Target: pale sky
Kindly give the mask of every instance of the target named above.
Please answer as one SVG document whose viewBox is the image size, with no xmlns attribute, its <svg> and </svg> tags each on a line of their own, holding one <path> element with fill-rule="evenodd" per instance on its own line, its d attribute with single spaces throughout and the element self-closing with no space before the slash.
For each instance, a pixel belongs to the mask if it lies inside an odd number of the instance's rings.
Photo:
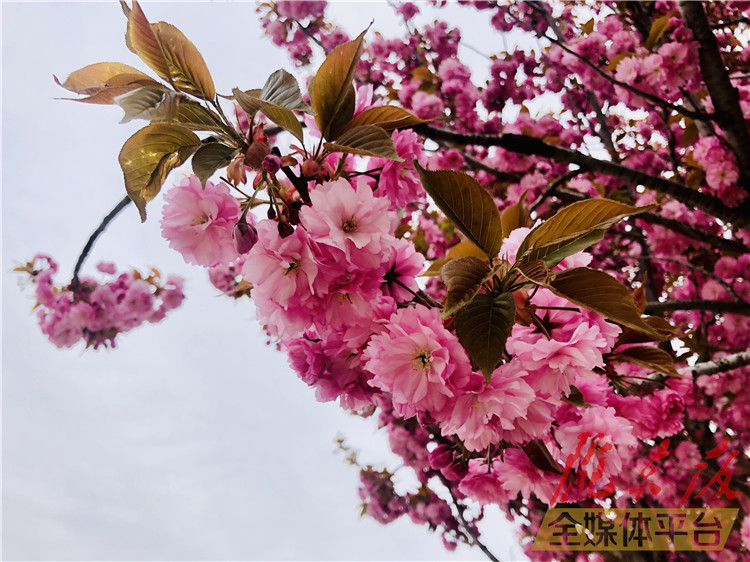
<svg viewBox="0 0 750 562">
<path fill-rule="evenodd" d="M 400 464 L 387 450 L 385 434 L 376 430 L 375 421 L 349 416 L 334 403 L 318 404 L 312 391 L 292 373 L 283 355 L 268 347 L 248 301 L 233 302 L 218 295 L 202 269 L 186 265 L 159 235 L 160 197 L 149 207 L 150 219 L 142 226 L 133 207 L 126 210 L 98 242 L 85 269 L 91 273 L 97 260 L 115 261 L 120 269 L 155 267 L 187 277 L 187 301 L 161 324 L 145 326 L 121 337 L 115 351 L 58 350 L 41 334 L 32 313 L 31 290 L 22 293 L 12 268 L 41 251 L 53 255 L 61 264 L 61 282 L 68 276 L 87 237 L 125 192 L 116 156 L 125 140 L 145 122 L 119 124 L 121 109 L 55 100 L 68 94 L 52 81 L 92 62 L 119 61 L 148 70 L 123 44 L 125 20 L 117 3 L 2 3 L 3 413 L 3 560 L 484 560 L 480 551 L 461 547 L 453 554 L 444 550 L 439 537 L 405 518 L 387 526 L 359 517 L 358 471 L 333 452 L 335 435 L 342 433 L 366 462 Z M 252 3 L 142 3 L 150 21 L 166 20 L 180 28 L 201 49 L 220 92 L 260 87 L 273 70 L 290 67 L 285 54 L 261 36 Z M 395 21 L 383 3 L 339 2 L 331 8 L 353 36 L 375 19 L 374 28 L 395 35 Z M 491 509 L 482 527 L 485 542 L 503 560 L 523 558 L 504 518 Z M 484 37 L 472 31 L 472 46 L 481 46 Z"/>
</svg>

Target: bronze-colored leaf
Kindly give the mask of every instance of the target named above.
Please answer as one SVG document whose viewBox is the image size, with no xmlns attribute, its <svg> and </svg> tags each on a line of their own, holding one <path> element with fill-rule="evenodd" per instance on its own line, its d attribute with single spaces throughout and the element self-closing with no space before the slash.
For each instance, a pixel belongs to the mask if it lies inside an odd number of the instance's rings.
<svg viewBox="0 0 750 562">
<path fill-rule="evenodd" d="M 493 297 L 486 294 L 477 294 L 472 301 L 457 312 L 454 319 L 456 334 L 460 342 L 472 360 L 480 369 L 483 373 L 487 382 L 491 379 L 492 374 L 503 355 L 506 342 L 514 323 L 515 311 L 515 303 L 513 294 L 505 292 Z"/>
<path fill-rule="evenodd" d="M 137 55 L 164 80 L 170 81 L 170 71 L 152 25 L 146 17 L 137 1 L 134 0 L 128 18 L 126 34 L 126 44 L 129 49 Z"/>
<path fill-rule="evenodd" d="M 219 169 L 227 166 L 238 151 L 238 149 L 224 145 L 220 143 L 212 142 L 201 146 L 194 154 L 191 161 L 192 168 L 194 173 L 199 179 L 203 187 L 205 187 L 206 181 Z"/>
<path fill-rule="evenodd" d="M 607 358 L 614 361 L 625 361 L 661 373 L 670 377 L 682 377 L 675 367 L 674 360 L 669 353 L 657 347 L 643 346 L 635 346 L 616 352 L 608 353 Z"/>
<path fill-rule="evenodd" d="M 61 83 L 54 75 L 53 77 L 56 83 L 66 89 L 79 94 L 90 95 L 109 85 L 123 85 L 122 83 L 118 84 L 108 84 L 112 79 L 119 75 L 125 75 L 138 77 L 127 83 L 133 83 L 137 78 L 151 80 L 149 76 L 130 66 L 122 63 L 114 62 L 103 62 L 89 65 L 73 72 L 69 75 L 65 81 Z"/>
<path fill-rule="evenodd" d="M 526 191 L 516 204 L 512 205 L 504 210 L 501 215 L 502 234 L 503 238 L 507 238 L 512 231 L 519 228 L 524 228 L 532 226 L 533 222 L 531 218 L 531 213 L 525 202 Z"/>
<path fill-rule="evenodd" d="M 496 258 L 502 245 L 502 230 L 500 214 L 494 201 L 485 188 L 473 178 L 464 173 L 446 170 L 431 171 L 423 168 L 415 160 L 415 165 L 419 173 L 423 187 L 443 213 L 449 218 L 462 233 L 485 252 L 490 259 Z"/>
<path fill-rule="evenodd" d="M 462 307 L 470 302 L 479 290 L 490 271 L 490 267 L 487 261 L 471 256 L 467 256 L 451 260 L 443 266 L 440 275 L 447 289 L 447 293 L 441 313 L 444 318 L 451 316 Z"/>
<path fill-rule="evenodd" d="M 71 101 L 94 104 L 108 105 L 115 104 L 114 99 L 117 97 L 142 87 L 140 84 L 132 84 L 130 85 L 104 88 L 93 94 L 87 97 L 81 98 L 58 98 L 67 101 Z"/>
<path fill-rule="evenodd" d="M 552 267 L 562 259 L 579 251 L 603 237 L 605 231 L 623 218 L 650 210 L 654 205 L 635 207 L 604 198 L 592 198 L 569 205 L 530 232 L 519 247 L 516 259 L 543 259 L 548 267 Z"/>
<path fill-rule="evenodd" d="M 673 326 L 664 318 L 656 316 L 646 316 L 641 319 L 652 328 L 661 336 L 657 338 L 635 331 L 627 327 L 624 327 L 613 348 L 617 348 L 621 345 L 636 343 L 643 343 L 658 340 L 668 339 L 675 336 L 679 330 Z"/>
<path fill-rule="evenodd" d="M 324 138 L 328 140 L 336 140 L 337 133 L 341 131 L 344 125 L 350 121 L 353 115 L 355 94 L 352 82 L 357 65 L 361 56 L 365 30 L 357 38 L 333 49 L 328 55 L 318 70 L 310 90 L 311 103 L 316 115 L 316 122 Z"/>
<path fill-rule="evenodd" d="M 116 97 L 112 100 L 123 109 L 125 113 L 120 123 L 126 123 L 134 119 L 143 119 L 151 121 L 170 121 L 176 113 L 180 99 L 179 94 L 165 87 L 154 87 L 148 86 L 136 89 Z"/>
<path fill-rule="evenodd" d="M 313 112 L 312 108 L 304 102 L 296 79 L 289 73 L 281 68 L 270 75 L 259 95 L 260 99 L 276 106 L 288 109 L 300 111 L 312 114 Z"/>
<path fill-rule="evenodd" d="M 238 88 L 232 89 L 233 98 L 248 115 L 251 120 L 260 109 L 263 105 L 263 102 L 260 98 L 261 90 L 258 89 L 243 91 Z"/>
<path fill-rule="evenodd" d="M 216 95 L 214 84 L 207 66 L 202 56 L 193 43 L 186 38 L 182 32 L 173 25 L 163 22 L 156 23 L 155 33 L 169 72 L 169 80 L 176 89 L 207 100 L 213 100 Z"/>
<path fill-rule="evenodd" d="M 548 281 L 549 271 L 543 260 L 534 260 L 532 261 L 526 261 L 519 264 L 517 269 L 523 276 L 523 277 L 536 284 L 544 285 Z"/>
<path fill-rule="evenodd" d="M 145 204 L 157 195 L 166 176 L 172 169 L 182 164 L 201 145 L 198 137 L 188 129 L 174 125 L 150 124 L 137 132 L 126 141 L 119 155 L 119 161 L 123 172 L 127 192 L 138 208 L 142 222 L 146 219 Z"/>
<path fill-rule="evenodd" d="M 324 148 L 330 152 L 341 152 L 366 156 L 384 157 L 396 161 L 404 161 L 398 155 L 390 135 L 383 129 L 374 125 L 366 125 L 353 128 L 344 133 L 337 139 L 335 143 L 324 143 Z"/>
<path fill-rule="evenodd" d="M 662 37 L 668 28 L 671 19 L 677 14 L 673 11 L 672 11 L 654 20 L 652 24 L 647 38 L 644 44 L 647 50 L 652 50 Z"/>
<path fill-rule="evenodd" d="M 384 106 L 378 106 L 369 108 L 355 116 L 345 127 L 343 131 L 344 132 L 353 127 L 365 125 L 376 125 L 388 131 L 404 127 L 409 127 L 426 122 L 400 107 L 386 105 Z"/>
<path fill-rule="evenodd" d="M 662 339 L 659 333 L 655 330 L 641 318 L 637 310 L 632 296 L 628 290 L 621 282 L 604 272 L 583 267 L 579 267 L 559 272 L 546 286 L 554 292 L 570 301 L 600 314 L 613 321 L 648 335 L 656 339 Z"/>
<path fill-rule="evenodd" d="M 554 459 L 544 443 L 539 439 L 533 439 L 523 446 L 523 451 L 535 467 L 543 471 L 559 474 L 563 473 L 562 469 L 558 462 Z"/>
<path fill-rule="evenodd" d="M 200 103 L 187 99 L 183 99 L 178 105 L 175 113 L 170 120 L 164 121 L 178 124 L 194 131 L 208 131 L 222 133 L 229 138 L 234 138 L 235 134 L 233 130 L 223 123 L 220 117 L 212 111 L 204 107 Z"/>
<path fill-rule="evenodd" d="M 467 256 L 472 256 L 489 263 L 487 256 L 476 244 L 468 240 L 464 240 L 450 248 L 445 257 L 434 260 L 427 270 L 422 276 L 435 276 L 439 275 L 443 266 L 449 261 L 456 258 Z"/>
<path fill-rule="evenodd" d="M 292 110 L 277 106 L 266 102 L 259 110 L 274 123 L 290 133 L 296 138 L 302 142 L 304 141 L 304 135 L 302 125 L 297 117 Z"/>
</svg>

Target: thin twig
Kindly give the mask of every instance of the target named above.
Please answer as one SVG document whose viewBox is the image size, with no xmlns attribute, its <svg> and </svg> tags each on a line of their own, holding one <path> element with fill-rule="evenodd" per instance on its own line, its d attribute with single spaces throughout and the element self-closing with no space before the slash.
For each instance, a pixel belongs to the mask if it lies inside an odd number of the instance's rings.
<svg viewBox="0 0 750 562">
<path fill-rule="evenodd" d="M 79 281 L 79 273 L 82 266 L 89 254 L 96 240 L 104 231 L 112 220 L 124 209 L 132 202 L 129 196 L 125 196 L 104 218 L 98 228 L 91 234 L 78 259 L 74 269 L 73 277 L 71 283 L 71 287 L 74 291 L 78 287 Z"/>
</svg>

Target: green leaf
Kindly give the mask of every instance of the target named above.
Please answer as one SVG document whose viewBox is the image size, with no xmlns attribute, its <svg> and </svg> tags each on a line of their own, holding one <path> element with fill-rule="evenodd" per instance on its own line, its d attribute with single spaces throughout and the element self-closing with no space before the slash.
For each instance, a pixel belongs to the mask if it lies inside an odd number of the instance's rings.
<svg viewBox="0 0 750 562">
<path fill-rule="evenodd" d="M 127 140 L 122 148 L 118 159 L 123 172 L 127 193 L 138 208 L 142 221 L 146 220 L 145 205 L 158 194 L 166 177 L 171 170 L 185 162 L 201 143 L 198 137 L 188 129 L 173 125 L 151 124 L 138 131 Z"/>
<path fill-rule="evenodd" d="M 193 172 L 200 180 L 203 187 L 205 187 L 206 181 L 219 169 L 228 165 L 238 150 L 220 143 L 213 142 L 201 146 L 194 154 L 191 161 Z"/>
<path fill-rule="evenodd" d="M 368 125 L 376 125 L 388 131 L 403 127 L 409 127 L 426 122 L 400 107 L 387 105 L 383 106 L 372 107 L 360 113 L 351 120 L 346 126 L 342 132 L 346 132 L 349 129 L 357 126 Z"/>
<path fill-rule="evenodd" d="M 621 351 L 609 353 L 607 356 L 610 360 L 628 362 L 661 373 L 670 377 L 680 378 L 684 377 L 677 370 L 675 366 L 674 360 L 670 354 L 663 350 L 657 347 L 645 346 L 634 346 Z"/>
<path fill-rule="evenodd" d="M 316 122 L 324 138 L 328 140 L 335 140 L 346 124 L 352 119 L 355 105 L 355 92 L 352 83 L 357 65 L 362 53 L 365 30 L 354 40 L 334 48 L 328 55 L 316 73 L 310 92 L 312 106 L 316 114 Z"/>
<path fill-rule="evenodd" d="M 270 75 L 265 84 L 258 97 L 262 100 L 279 107 L 313 114 L 312 108 L 304 102 L 296 79 L 290 74 L 283 69 L 279 69 Z"/>
<path fill-rule="evenodd" d="M 650 210 L 654 205 L 635 207 L 604 198 L 593 198 L 571 204 L 531 231 L 521 244 L 517 253 L 517 260 L 526 260 L 543 259 L 548 267 L 554 266 L 563 258 L 578 252 L 602 238 L 606 230 L 623 218 Z"/>
<path fill-rule="evenodd" d="M 445 318 L 451 316 L 462 307 L 470 302 L 479 290 L 491 270 L 488 262 L 472 256 L 465 256 L 448 261 L 443 267 L 440 274 L 443 281 L 446 286 L 447 293 L 441 314 Z"/>
<path fill-rule="evenodd" d="M 395 161 L 404 162 L 398 155 L 390 135 L 383 129 L 374 125 L 366 125 L 352 128 L 344 133 L 333 143 L 327 142 L 323 144 L 324 148 L 330 152 L 341 152 L 359 155 L 380 157 L 384 157 Z"/>
<path fill-rule="evenodd" d="M 570 301 L 600 314 L 613 321 L 658 339 L 662 339 L 659 333 L 643 320 L 638 312 L 633 298 L 629 291 L 621 282 L 604 272 L 583 267 L 579 267 L 560 272 L 545 286 L 554 292 Z"/>
<path fill-rule="evenodd" d="M 477 294 L 472 301 L 457 312 L 454 319 L 456 334 L 460 342 L 476 365 L 481 369 L 488 383 L 492 374 L 502 357 L 507 339 L 514 323 L 515 311 L 515 303 L 513 294 L 506 292 L 494 297 L 484 294 Z"/>
<path fill-rule="evenodd" d="M 423 187 L 443 213 L 455 224 L 457 228 L 492 259 L 499 253 L 503 241 L 501 218 L 495 202 L 483 186 L 470 176 L 460 172 L 445 170 L 430 171 L 423 168 L 415 160 L 415 166 L 419 173 Z"/>
</svg>

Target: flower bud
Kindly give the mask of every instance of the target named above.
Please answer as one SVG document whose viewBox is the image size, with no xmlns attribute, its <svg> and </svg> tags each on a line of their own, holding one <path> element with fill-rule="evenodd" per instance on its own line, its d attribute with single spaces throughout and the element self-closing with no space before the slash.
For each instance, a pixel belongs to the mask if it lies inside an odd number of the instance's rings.
<svg viewBox="0 0 750 562">
<path fill-rule="evenodd" d="M 258 233 L 254 226 L 248 223 L 243 215 L 234 227 L 232 231 L 232 237 L 235 249 L 239 255 L 248 253 L 258 241 Z"/>
<path fill-rule="evenodd" d="M 441 444 L 428 454 L 428 458 L 429 464 L 432 469 L 439 470 L 449 466 L 453 461 L 453 454 L 449 446 Z"/>
<path fill-rule="evenodd" d="M 313 178 L 318 176 L 322 171 L 317 161 L 312 158 L 308 158 L 302 163 L 301 168 L 302 175 L 308 178 Z"/>
<path fill-rule="evenodd" d="M 235 186 L 246 183 L 247 180 L 243 154 L 241 154 L 234 158 L 227 168 L 227 179 Z"/>
<path fill-rule="evenodd" d="M 295 229 L 292 225 L 284 221 L 278 222 L 278 231 L 281 237 L 285 238 L 293 234 Z"/>
<path fill-rule="evenodd" d="M 260 169 L 266 156 L 270 155 L 270 149 L 267 144 L 259 142 L 253 142 L 247 150 L 245 154 L 245 164 L 254 169 Z"/>
<path fill-rule="evenodd" d="M 263 169 L 270 174 L 276 174 L 280 170 L 281 166 L 281 158 L 273 154 L 269 154 L 263 159 L 262 164 Z"/>
<path fill-rule="evenodd" d="M 275 219 L 277 215 L 274 207 L 273 206 L 269 206 L 267 213 L 267 215 L 268 219 L 273 220 Z"/>
</svg>

